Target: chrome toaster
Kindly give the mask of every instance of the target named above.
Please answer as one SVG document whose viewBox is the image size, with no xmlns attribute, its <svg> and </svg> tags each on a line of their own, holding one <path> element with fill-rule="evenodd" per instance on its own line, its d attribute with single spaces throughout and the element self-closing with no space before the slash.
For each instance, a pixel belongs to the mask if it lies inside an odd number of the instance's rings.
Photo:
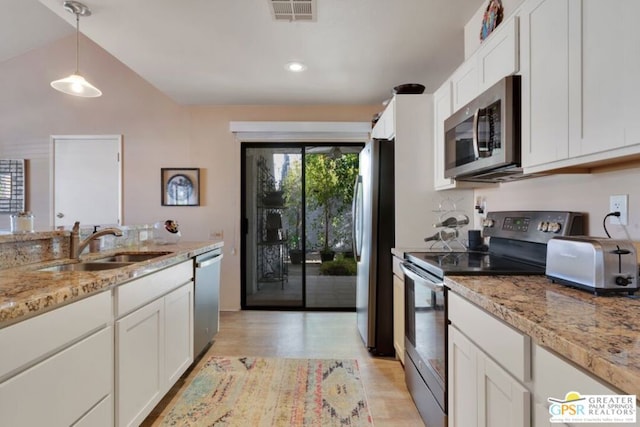
<svg viewBox="0 0 640 427">
<path fill-rule="evenodd" d="M 631 241 L 582 236 L 578 237 L 554 237 L 547 243 L 546 268 L 546 274 L 552 281 L 592 291 L 597 295 L 612 292 L 627 292 L 631 294 L 638 290 L 638 265 L 635 247 Z"/>
</svg>

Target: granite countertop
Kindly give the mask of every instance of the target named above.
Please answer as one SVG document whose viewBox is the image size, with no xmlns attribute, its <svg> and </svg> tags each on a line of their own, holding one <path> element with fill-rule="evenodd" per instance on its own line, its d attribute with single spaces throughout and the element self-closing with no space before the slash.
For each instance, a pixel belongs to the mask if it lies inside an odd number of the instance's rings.
<svg viewBox="0 0 640 427">
<path fill-rule="evenodd" d="M 207 242 L 182 242 L 175 244 L 161 245 L 150 244 L 133 248 L 121 248 L 83 255 L 80 260 L 88 260 L 100 258 L 116 253 L 157 252 L 168 252 L 168 254 L 120 268 L 97 271 L 38 271 L 39 268 L 69 263 L 69 259 L 30 264 L 2 270 L 0 276 L 0 328 L 1 328 L 68 303 L 112 287 L 188 259 L 203 253 L 223 246 L 223 241 L 211 241 Z"/>
<path fill-rule="evenodd" d="M 640 396 L 640 298 L 626 295 L 608 296 L 596 296 L 588 292 L 552 283 L 544 276 L 446 276 L 444 285 L 532 338 L 534 342 L 552 350 L 626 393 Z"/>
</svg>

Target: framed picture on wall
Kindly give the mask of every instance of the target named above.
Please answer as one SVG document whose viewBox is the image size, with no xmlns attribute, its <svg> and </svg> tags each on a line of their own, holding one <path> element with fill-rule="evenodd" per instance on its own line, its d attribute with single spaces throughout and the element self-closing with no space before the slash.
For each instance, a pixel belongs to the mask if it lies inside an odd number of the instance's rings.
<svg viewBox="0 0 640 427">
<path fill-rule="evenodd" d="M 200 172 L 200 168 L 161 168 L 161 202 L 162 206 L 200 206 L 199 190 Z"/>
<path fill-rule="evenodd" d="M 25 193 L 26 188 L 25 181 L 25 169 L 26 161 L 23 159 L 12 160 L 6 159 L 0 159 L 0 213 L 18 213 L 25 210 Z"/>
</svg>

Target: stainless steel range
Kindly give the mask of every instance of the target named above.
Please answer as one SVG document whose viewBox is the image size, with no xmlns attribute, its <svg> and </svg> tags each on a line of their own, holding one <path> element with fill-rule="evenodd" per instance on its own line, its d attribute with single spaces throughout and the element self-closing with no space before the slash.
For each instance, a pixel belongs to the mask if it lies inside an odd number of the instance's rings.
<svg viewBox="0 0 640 427">
<path fill-rule="evenodd" d="M 553 211 L 503 211 L 488 213 L 483 225 L 483 237 L 490 237 L 488 252 L 413 252 L 405 255 L 405 261 L 402 266 L 405 276 L 405 377 L 408 388 L 425 423 L 429 426 L 445 427 L 447 422 L 447 291 L 443 283 L 445 275 L 545 275 L 547 242 L 554 236 L 583 235 L 585 218 L 582 213 Z"/>
</svg>

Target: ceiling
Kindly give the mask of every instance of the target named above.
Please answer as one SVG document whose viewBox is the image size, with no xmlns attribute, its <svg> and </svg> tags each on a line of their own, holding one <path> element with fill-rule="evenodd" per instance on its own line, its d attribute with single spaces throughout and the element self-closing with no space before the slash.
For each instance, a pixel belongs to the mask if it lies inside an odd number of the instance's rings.
<svg viewBox="0 0 640 427">
<path fill-rule="evenodd" d="M 271 0 L 82 0 L 94 14 L 80 20 L 81 32 L 160 90 L 181 104 L 376 104 L 390 97 L 393 86 L 405 83 L 422 83 L 431 93 L 463 60 L 463 27 L 482 4 L 482 0 L 315 0 L 317 18 L 311 22 L 274 20 L 270 8 Z M 0 0 L 0 40 L 0 62 L 74 33 L 75 16 L 63 9 L 62 0 Z M 309 68 L 300 74 L 285 71 L 284 65 L 292 60 L 302 61 Z M 81 63 L 80 71 L 92 65 Z"/>
</svg>

